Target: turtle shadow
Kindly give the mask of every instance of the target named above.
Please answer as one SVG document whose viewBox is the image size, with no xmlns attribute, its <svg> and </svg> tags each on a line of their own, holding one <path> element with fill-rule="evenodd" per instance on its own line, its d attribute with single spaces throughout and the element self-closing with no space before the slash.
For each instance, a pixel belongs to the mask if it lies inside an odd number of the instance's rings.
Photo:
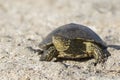
<svg viewBox="0 0 120 80">
<path fill-rule="evenodd" d="M 54 61 L 56 62 L 60 61 L 58 62 L 69 61 L 67 60 L 72 61 L 83 62 L 87 61 L 91 59 L 93 59 L 93 57 L 88 57 L 90 58 L 78 58 L 74 59 L 68 58 L 56 58 L 58 59 Z"/>
<path fill-rule="evenodd" d="M 113 48 L 119 50 L 120 50 L 120 45 L 108 45 L 108 47 Z"/>
</svg>

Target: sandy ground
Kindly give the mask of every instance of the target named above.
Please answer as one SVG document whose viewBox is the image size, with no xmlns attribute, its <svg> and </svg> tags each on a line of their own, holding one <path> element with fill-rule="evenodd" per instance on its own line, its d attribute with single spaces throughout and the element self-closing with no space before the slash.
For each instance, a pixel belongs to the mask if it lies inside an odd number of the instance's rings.
<svg viewBox="0 0 120 80">
<path fill-rule="evenodd" d="M 0 0 L 0 80 L 120 80 L 120 0 Z M 89 27 L 93 30 L 109 45 L 108 49 L 111 54 L 111 55 L 105 63 L 104 66 L 98 65 L 96 67 L 90 64 L 93 60 L 93 59 L 83 62 L 70 61 L 56 62 L 45 62 L 39 61 L 39 59 L 40 55 L 32 51 L 27 47 L 31 47 L 35 49 L 39 49 L 38 45 L 47 34 L 56 28 L 60 26 L 72 22 L 85 25 Z"/>
</svg>

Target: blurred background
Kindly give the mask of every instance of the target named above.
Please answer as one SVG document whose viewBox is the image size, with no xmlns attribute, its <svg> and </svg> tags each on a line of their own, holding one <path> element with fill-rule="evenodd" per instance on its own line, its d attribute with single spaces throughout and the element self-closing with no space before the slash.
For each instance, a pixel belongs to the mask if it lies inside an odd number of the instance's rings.
<svg viewBox="0 0 120 80">
<path fill-rule="evenodd" d="M 114 37 L 119 34 L 120 26 L 120 0 L 0 0 L 0 35 L 8 35 L 12 36 L 19 35 L 26 35 L 32 33 L 30 32 L 35 33 L 41 34 L 44 36 L 48 34 L 49 32 L 55 28 L 65 24 L 73 22 L 76 23 L 85 25 L 90 27 L 102 37 L 105 39 L 109 39 L 110 40 L 113 38 L 115 38 L 114 41 L 117 38 L 117 40 L 120 40 L 120 38 L 117 37 L 116 38 Z"/>
</svg>

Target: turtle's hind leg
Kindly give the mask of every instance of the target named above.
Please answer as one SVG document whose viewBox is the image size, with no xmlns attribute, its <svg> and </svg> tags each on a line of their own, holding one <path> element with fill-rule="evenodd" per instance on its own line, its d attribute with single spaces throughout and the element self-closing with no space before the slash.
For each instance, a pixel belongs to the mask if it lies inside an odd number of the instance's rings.
<svg viewBox="0 0 120 80">
<path fill-rule="evenodd" d="M 58 56 L 58 53 L 55 47 L 53 46 L 50 47 L 46 50 L 44 51 L 40 58 L 40 61 L 51 61 L 53 58 Z"/>
<path fill-rule="evenodd" d="M 107 53 L 104 53 L 103 49 L 97 45 L 93 43 L 91 46 L 92 48 L 93 56 L 95 59 L 95 64 L 100 63 L 104 63 L 106 61 L 107 57 L 107 56 L 104 55 Z"/>
</svg>

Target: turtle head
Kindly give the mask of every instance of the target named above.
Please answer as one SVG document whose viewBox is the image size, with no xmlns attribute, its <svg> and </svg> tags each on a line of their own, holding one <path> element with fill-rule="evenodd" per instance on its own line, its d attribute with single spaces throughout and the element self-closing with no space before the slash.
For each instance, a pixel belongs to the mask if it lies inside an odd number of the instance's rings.
<svg viewBox="0 0 120 80">
<path fill-rule="evenodd" d="M 64 51 L 68 49 L 70 45 L 70 39 L 64 37 L 60 35 L 54 35 L 52 38 L 53 43 L 57 50 L 60 51 Z"/>
</svg>

